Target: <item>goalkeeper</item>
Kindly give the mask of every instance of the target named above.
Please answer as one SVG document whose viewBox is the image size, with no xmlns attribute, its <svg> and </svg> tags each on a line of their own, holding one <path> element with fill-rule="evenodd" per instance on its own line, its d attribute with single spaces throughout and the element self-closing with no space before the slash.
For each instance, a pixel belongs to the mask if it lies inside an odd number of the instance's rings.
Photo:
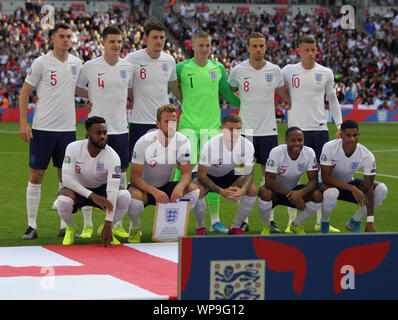
<svg viewBox="0 0 398 320">
<path fill-rule="evenodd" d="M 240 102 L 239 98 L 230 88 L 224 66 L 220 63 L 210 60 L 209 57 L 211 46 L 211 38 L 209 34 L 203 31 L 199 31 L 193 35 L 193 43 L 194 57 L 190 59 L 177 64 L 177 75 L 182 91 L 182 114 L 180 118 L 178 130 L 189 138 L 191 145 L 192 163 L 196 164 L 199 152 L 206 141 L 219 134 L 221 123 L 221 111 L 219 101 L 219 93 L 227 101 L 236 107 L 240 108 Z M 211 226 L 210 231 L 214 231 L 222 233 L 228 233 L 228 229 L 220 222 L 219 215 L 219 211 L 220 195 L 216 193 L 209 193 L 206 198 L 211 218 Z M 179 179 L 180 172 L 176 171 L 175 180 Z"/>
</svg>

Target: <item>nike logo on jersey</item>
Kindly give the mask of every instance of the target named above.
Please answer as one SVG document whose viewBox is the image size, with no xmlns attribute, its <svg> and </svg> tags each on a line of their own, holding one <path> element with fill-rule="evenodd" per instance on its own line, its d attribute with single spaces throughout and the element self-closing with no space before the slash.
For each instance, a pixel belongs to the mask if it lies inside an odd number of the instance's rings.
<svg viewBox="0 0 398 320">
<path fill-rule="evenodd" d="M 101 76 L 105 74 L 106 73 L 98 73 L 98 76 Z"/>
<path fill-rule="evenodd" d="M 300 75 L 298 74 L 292 74 L 293 77 L 298 76 Z"/>
<path fill-rule="evenodd" d="M 50 70 L 50 73 L 55 73 L 59 70 Z"/>
<path fill-rule="evenodd" d="M 189 77 L 195 75 L 193 74 L 195 73 L 191 73 L 186 75 Z"/>
<path fill-rule="evenodd" d="M 247 80 L 251 78 L 252 77 L 245 77 L 242 79 Z"/>
<path fill-rule="evenodd" d="M 140 68 L 146 67 L 148 65 L 144 65 L 140 64 Z"/>
</svg>

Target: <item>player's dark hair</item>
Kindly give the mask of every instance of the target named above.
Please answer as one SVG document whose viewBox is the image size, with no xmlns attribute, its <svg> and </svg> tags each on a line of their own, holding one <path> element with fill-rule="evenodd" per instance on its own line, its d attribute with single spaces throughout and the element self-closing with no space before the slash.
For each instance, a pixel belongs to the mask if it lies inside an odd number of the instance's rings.
<svg viewBox="0 0 398 320">
<path fill-rule="evenodd" d="M 247 45 L 250 45 L 250 41 L 251 39 L 255 39 L 260 38 L 265 40 L 266 42 L 266 37 L 261 33 L 257 32 L 254 32 L 250 33 L 250 34 L 247 39 Z"/>
<path fill-rule="evenodd" d="M 94 124 L 105 124 L 106 122 L 104 118 L 97 116 L 91 116 L 93 117 L 89 117 L 85 122 L 85 126 L 86 130 L 90 130 L 88 129 Z"/>
<path fill-rule="evenodd" d="M 228 113 L 228 114 L 224 116 L 222 120 L 222 124 L 224 124 L 228 122 L 235 123 L 241 123 L 242 121 L 240 117 L 236 114 L 232 113 Z"/>
<path fill-rule="evenodd" d="M 295 126 L 288 128 L 285 133 L 285 138 L 291 133 L 289 132 L 297 131 L 301 131 L 299 132 L 303 133 L 302 130 L 298 127 L 293 127 Z"/>
<path fill-rule="evenodd" d="M 342 131 L 348 129 L 355 129 L 359 130 L 359 126 L 357 122 L 353 120 L 346 120 L 342 123 L 341 128 Z"/>
<path fill-rule="evenodd" d="M 111 34 L 116 35 L 122 35 L 122 32 L 117 26 L 113 25 L 105 28 L 104 29 L 102 33 L 102 38 L 105 40 L 107 36 Z"/>
<path fill-rule="evenodd" d="M 161 31 L 167 32 L 165 31 L 167 30 L 166 28 L 162 23 L 155 21 L 150 21 L 152 22 L 148 22 L 145 26 L 145 35 L 148 36 L 152 30 Z"/>
<path fill-rule="evenodd" d="M 56 23 L 53 29 L 50 29 L 49 34 L 50 39 L 52 36 L 53 35 L 59 30 L 57 29 L 67 29 L 65 30 L 71 29 L 69 25 L 67 23 L 59 22 L 60 23 Z"/>
<path fill-rule="evenodd" d="M 157 113 L 157 121 L 161 121 L 161 116 L 163 112 L 175 113 L 178 114 L 178 111 L 176 106 L 172 104 L 167 104 L 158 108 Z"/>
<path fill-rule="evenodd" d="M 316 39 L 311 36 L 306 35 L 306 36 L 301 37 L 299 40 L 299 45 L 303 44 L 301 43 L 312 44 L 316 44 Z"/>
</svg>

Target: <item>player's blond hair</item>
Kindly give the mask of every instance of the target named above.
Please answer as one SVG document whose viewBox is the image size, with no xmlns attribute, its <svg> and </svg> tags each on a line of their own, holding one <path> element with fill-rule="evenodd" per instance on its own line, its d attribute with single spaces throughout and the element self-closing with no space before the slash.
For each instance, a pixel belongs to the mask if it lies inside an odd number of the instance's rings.
<svg viewBox="0 0 398 320">
<path fill-rule="evenodd" d="M 163 112 L 175 113 L 178 114 L 178 111 L 176 106 L 172 104 L 165 104 L 167 105 L 162 105 L 162 106 L 158 108 L 157 113 L 157 121 L 161 121 L 161 116 Z"/>
<path fill-rule="evenodd" d="M 196 39 L 203 38 L 211 38 L 210 34 L 204 31 L 199 31 L 195 33 L 194 33 L 192 37 L 192 40 L 195 41 Z"/>
</svg>

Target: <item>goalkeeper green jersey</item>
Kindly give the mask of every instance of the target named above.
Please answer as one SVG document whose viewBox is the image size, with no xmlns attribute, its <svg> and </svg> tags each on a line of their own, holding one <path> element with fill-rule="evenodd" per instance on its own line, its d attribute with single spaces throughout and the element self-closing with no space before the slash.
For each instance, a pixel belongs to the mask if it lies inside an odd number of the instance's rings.
<svg viewBox="0 0 398 320">
<path fill-rule="evenodd" d="M 219 92 L 223 98 L 236 107 L 240 107 L 240 102 L 239 98 L 231 89 L 227 80 L 226 72 L 224 66 L 220 63 L 209 60 L 204 67 L 199 66 L 193 58 L 177 64 L 177 76 L 181 87 L 183 99 L 182 106 L 182 113 L 179 124 L 179 130 L 190 128 L 199 134 L 200 129 L 210 129 L 219 128 L 221 124 L 221 112 L 219 102 Z"/>
</svg>

